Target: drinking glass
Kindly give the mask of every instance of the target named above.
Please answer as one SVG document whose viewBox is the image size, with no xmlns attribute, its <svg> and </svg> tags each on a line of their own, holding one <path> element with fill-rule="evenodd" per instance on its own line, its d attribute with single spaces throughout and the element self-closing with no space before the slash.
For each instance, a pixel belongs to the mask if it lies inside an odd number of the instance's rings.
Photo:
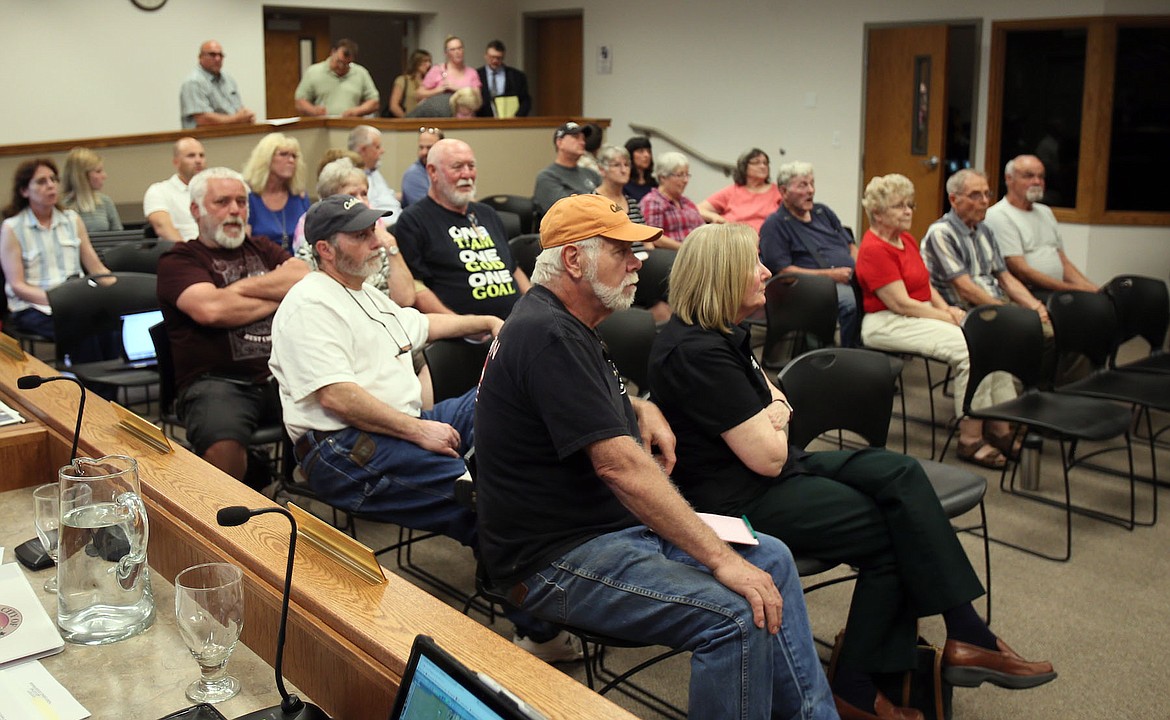
<svg viewBox="0 0 1170 720">
<path fill-rule="evenodd" d="M 34 519 L 37 535 L 45 550 L 54 563 L 53 574 L 42 586 L 45 591 L 56 593 L 58 589 L 57 565 L 59 554 L 60 503 L 59 485 L 55 483 L 49 483 L 36 488 L 33 493 L 34 501 Z"/>
<path fill-rule="evenodd" d="M 193 703 L 217 703 L 234 697 L 240 690 L 239 680 L 226 674 L 226 664 L 239 638 L 243 624 L 244 602 L 241 569 L 228 563 L 211 563 L 193 566 L 179 573 L 175 580 L 175 608 L 178 627 L 182 638 L 200 667 L 201 677 L 186 688 L 186 697 Z"/>
</svg>

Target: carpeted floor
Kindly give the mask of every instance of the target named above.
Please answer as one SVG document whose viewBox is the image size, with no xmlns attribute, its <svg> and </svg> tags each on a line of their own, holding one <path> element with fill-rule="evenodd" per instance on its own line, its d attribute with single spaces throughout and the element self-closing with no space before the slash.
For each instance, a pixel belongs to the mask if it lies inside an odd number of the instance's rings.
<svg viewBox="0 0 1170 720">
<path fill-rule="evenodd" d="M 1051 720 L 1074 718 L 1170 718 L 1170 686 L 1163 651 L 1170 646 L 1170 577 L 1161 574 L 1170 546 L 1168 523 L 1132 531 L 1084 517 L 1073 518 L 1073 557 L 1069 563 L 1050 562 L 993 543 L 991 553 L 993 576 L 993 630 L 1027 658 L 1052 660 L 1060 676 L 1049 685 L 1022 692 L 988 687 L 954 690 L 954 717 L 969 720 L 1016 718 Z M 999 490 L 998 473 L 963 464 L 988 476 L 986 504 L 992 535 L 1039 545 L 1052 553 L 1063 550 L 1063 514 L 1058 510 L 1007 495 Z M 469 590 L 474 582 L 472 553 L 443 537 L 420 543 L 413 552 L 417 564 Z M 1126 481 L 1091 471 L 1077 470 L 1072 475 L 1073 502 L 1128 513 Z M 808 596 L 809 612 L 818 638 L 832 638 L 845 621 L 852 585 L 846 582 Z M 656 692 L 685 707 L 688 660 L 684 655 L 658 665 L 638 677 Z M 1041 467 L 1041 492 L 1056 493 L 1062 486 L 1055 442 L 1047 441 Z M 907 370 L 911 415 L 927 415 L 920 363 Z M 374 548 L 397 538 L 397 527 L 362 523 L 360 538 Z M 910 454 L 924 457 L 930 454 L 930 433 L 926 426 L 910 423 Z M 945 637 L 940 619 L 927 617 L 921 625 L 922 635 L 940 645 Z M 610 654 L 612 666 L 624 667 L 648 655 L 648 651 L 616 650 Z M 982 543 L 966 534 L 962 540 L 978 572 L 982 574 Z M 619 695 L 610 694 L 615 701 L 645 719 L 663 716 Z M 1139 485 L 1137 506 L 1139 517 L 1150 517 L 1150 486 Z M 1149 475 L 1149 457 L 1145 444 L 1134 446 L 1139 472 Z M 890 448 L 902 447 L 901 423 L 896 419 L 891 428 Z M 950 417 L 951 402 L 936 391 L 941 416 Z M 584 682 L 581 663 L 566 665 L 561 669 Z M 505 635 L 512 631 L 505 620 L 497 619 L 492 628 Z M 1125 458 L 1116 455 L 1101 462 L 1121 468 Z M 1163 449 L 1158 458 L 1164 468 L 1170 465 L 1170 455 Z M 395 570 L 395 558 L 383 556 L 383 564 Z"/>
</svg>

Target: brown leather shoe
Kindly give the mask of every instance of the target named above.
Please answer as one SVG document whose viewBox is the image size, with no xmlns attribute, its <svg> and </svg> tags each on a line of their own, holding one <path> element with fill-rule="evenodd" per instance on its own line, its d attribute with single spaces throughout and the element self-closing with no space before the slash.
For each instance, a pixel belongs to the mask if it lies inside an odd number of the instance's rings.
<svg viewBox="0 0 1170 720">
<path fill-rule="evenodd" d="M 866 712 L 847 702 L 834 694 L 834 701 L 841 720 L 924 720 L 924 716 L 918 709 L 894 706 L 890 700 L 879 691 L 875 700 L 875 714 Z"/>
<path fill-rule="evenodd" d="M 1029 662 L 1017 654 L 1001 639 L 997 639 L 998 652 L 948 638 L 943 651 L 943 677 L 953 685 L 963 687 L 976 687 L 986 682 L 1008 689 L 1024 689 L 1039 686 L 1056 678 L 1057 674 L 1049 662 Z"/>
</svg>

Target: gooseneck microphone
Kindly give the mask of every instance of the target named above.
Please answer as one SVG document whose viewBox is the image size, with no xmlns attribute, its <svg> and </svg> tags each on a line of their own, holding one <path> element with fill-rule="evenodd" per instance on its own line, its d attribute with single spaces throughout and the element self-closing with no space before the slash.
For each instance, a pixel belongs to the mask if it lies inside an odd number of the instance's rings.
<svg viewBox="0 0 1170 720">
<path fill-rule="evenodd" d="M 74 460 L 77 456 L 77 451 L 87 392 L 85 387 L 76 377 L 63 375 L 45 377 L 34 375 L 27 375 L 19 378 L 17 382 L 18 389 L 27 390 L 38 388 L 45 383 L 56 381 L 69 381 L 75 383 L 80 389 L 80 399 L 73 438 L 70 458 Z"/>
<path fill-rule="evenodd" d="M 241 716 L 235 720 L 329 720 L 329 716 L 317 706 L 302 701 L 298 696 L 289 694 L 284 686 L 282 669 L 284 648 L 286 640 L 287 621 L 297 537 L 297 525 L 294 517 L 283 507 L 252 509 L 241 506 L 228 506 L 217 511 L 217 521 L 220 526 L 229 527 L 241 525 L 249 521 L 253 516 L 270 513 L 277 513 L 286 517 L 290 523 L 291 530 L 275 659 L 274 663 L 276 682 L 282 701 L 280 705 Z"/>
</svg>

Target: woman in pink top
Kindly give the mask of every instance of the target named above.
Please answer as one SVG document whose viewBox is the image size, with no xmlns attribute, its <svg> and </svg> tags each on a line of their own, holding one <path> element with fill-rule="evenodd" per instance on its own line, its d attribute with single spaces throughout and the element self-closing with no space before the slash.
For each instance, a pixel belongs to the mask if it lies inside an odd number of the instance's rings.
<svg viewBox="0 0 1170 720">
<path fill-rule="evenodd" d="M 462 40 L 455 36 L 448 36 L 444 44 L 445 62 L 431 67 L 424 78 L 417 97 L 421 100 L 442 93 L 450 93 L 464 87 L 481 88 L 482 84 L 476 69 L 464 65 L 464 45 Z"/>
<path fill-rule="evenodd" d="M 959 423 L 959 458 L 992 469 L 1002 468 L 1005 462 L 1003 451 L 1010 451 L 1012 432 L 1007 422 L 989 422 L 963 417 L 962 405 L 970 370 L 967 344 L 960 325 L 966 314 L 962 309 L 948 304 L 931 284 L 929 273 L 919 253 L 918 244 L 909 232 L 914 210 L 914 187 L 908 178 L 898 173 L 872 178 L 865 190 L 862 203 L 871 224 L 862 239 L 856 263 L 855 274 L 862 291 L 865 314 L 861 328 L 862 343 L 871 348 L 899 352 L 915 352 L 949 364 L 954 376 L 954 404 Z M 1003 373 L 992 373 L 980 386 L 972 401 L 973 408 L 984 407 L 1014 398 L 1016 394 L 1011 378 Z"/>
<path fill-rule="evenodd" d="M 770 159 L 762 149 L 752 148 L 738 158 L 733 175 L 733 184 L 716 192 L 698 204 L 699 212 L 708 223 L 742 223 L 750 225 L 758 233 L 766 217 L 776 211 L 781 201 L 780 191 L 776 185 L 770 181 Z"/>
</svg>

